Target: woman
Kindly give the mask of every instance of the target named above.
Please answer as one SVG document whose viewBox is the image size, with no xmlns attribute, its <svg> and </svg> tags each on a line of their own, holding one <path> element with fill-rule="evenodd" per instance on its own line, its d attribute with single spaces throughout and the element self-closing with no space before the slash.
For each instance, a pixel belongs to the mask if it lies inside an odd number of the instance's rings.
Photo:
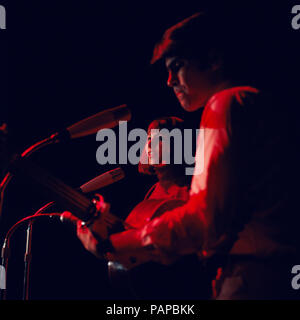
<svg viewBox="0 0 300 320">
<path fill-rule="evenodd" d="M 180 130 L 181 133 L 184 128 L 184 123 L 180 118 L 174 117 L 164 117 L 151 122 L 148 128 L 148 139 L 139 163 L 138 171 L 143 174 L 154 175 L 159 179 L 150 189 L 145 196 L 144 201 L 135 208 L 129 215 L 125 221 L 130 225 L 137 228 L 151 219 L 155 213 L 155 216 L 163 211 L 155 212 L 155 202 L 158 206 L 162 203 L 169 203 L 163 209 L 167 209 L 167 206 L 180 205 L 187 201 L 189 196 L 190 176 L 185 175 L 185 169 L 182 164 L 173 164 L 174 154 L 174 149 L 169 139 L 163 140 L 164 133 L 160 130 L 167 129 L 169 133 L 174 129 Z M 145 214 L 145 204 L 153 204 L 153 210 L 148 210 Z M 157 136 L 159 132 L 162 139 Z"/>
<path fill-rule="evenodd" d="M 139 228 L 155 217 L 162 214 L 166 211 L 178 206 L 182 205 L 188 200 L 191 176 L 186 175 L 184 166 L 181 164 L 174 164 L 172 160 L 174 159 L 174 146 L 170 143 L 163 143 L 161 138 L 159 141 L 157 135 L 157 130 L 167 129 L 169 132 L 174 129 L 184 130 L 184 121 L 176 117 L 165 117 L 152 121 L 148 128 L 148 139 L 139 163 L 139 172 L 143 174 L 156 175 L 158 181 L 150 189 L 147 193 L 143 201 L 138 204 L 131 212 L 125 220 L 127 224 L 135 228 Z M 118 297 L 150 299 L 166 299 L 187 298 L 208 299 L 210 294 L 210 278 L 204 268 L 200 266 L 196 255 L 192 255 L 178 261 L 170 266 L 166 266 L 153 262 L 138 266 L 128 271 L 116 262 L 109 262 L 108 267 L 111 283 Z M 163 136 L 163 131 L 159 133 Z"/>
</svg>

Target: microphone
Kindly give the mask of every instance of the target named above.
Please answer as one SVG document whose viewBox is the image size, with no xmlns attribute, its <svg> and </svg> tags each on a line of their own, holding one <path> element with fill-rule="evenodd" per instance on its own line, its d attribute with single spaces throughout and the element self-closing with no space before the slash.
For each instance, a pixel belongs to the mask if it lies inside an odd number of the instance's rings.
<svg viewBox="0 0 300 320">
<path fill-rule="evenodd" d="M 122 168 L 118 167 L 118 168 L 111 170 L 100 175 L 87 182 L 79 187 L 79 190 L 84 193 L 89 193 L 114 183 L 124 178 L 125 174 Z M 70 212 L 66 211 L 61 214 L 60 218 L 61 222 L 70 222 L 75 225 L 76 225 L 77 221 L 78 221 L 78 217 L 73 216 Z"/>
<path fill-rule="evenodd" d="M 94 115 L 84 119 L 66 128 L 64 131 L 53 134 L 50 139 L 58 140 L 62 139 L 67 135 L 70 139 L 74 139 L 87 136 L 88 135 L 94 134 L 98 131 L 105 128 L 112 128 L 118 125 L 118 121 L 129 121 L 131 118 L 131 113 L 129 109 L 126 104 L 120 106 L 108 109 L 100 112 Z"/>
<path fill-rule="evenodd" d="M 118 167 L 118 168 L 111 170 L 100 175 L 96 177 L 84 184 L 78 188 L 84 193 L 89 193 L 109 185 L 114 183 L 124 178 L 125 174 L 122 168 Z"/>
<path fill-rule="evenodd" d="M 62 140 L 79 138 L 96 133 L 99 130 L 106 128 L 111 128 L 117 126 L 119 121 L 129 121 L 131 118 L 131 113 L 126 104 L 106 110 L 100 112 L 94 115 L 84 119 L 68 127 L 64 130 L 53 134 L 49 137 L 38 142 L 28 148 L 21 154 L 21 158 L 27 158 L 36 151 L 48 145 L 62 141 Z M 4 192 L 7 186 L 12 178 L 12 174 L 8 171 L 5 176 L 0 183 L 0 220 L 2 215 Z"/>
</svg>

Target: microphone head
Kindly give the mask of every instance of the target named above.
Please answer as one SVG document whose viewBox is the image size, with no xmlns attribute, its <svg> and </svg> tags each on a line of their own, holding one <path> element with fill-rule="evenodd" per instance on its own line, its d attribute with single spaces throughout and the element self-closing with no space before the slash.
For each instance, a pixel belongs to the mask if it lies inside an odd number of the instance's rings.
<svg viewBox="0 0 300 320">
<path fill-rule="evenodd" d="M 128 108 L 126 104 L 106 110 L 100 112 L 94 115 L 84 119 L 70 126 L 66 129 L 69 134 L 71 139 L 78 138 L 97 133 L 101 129 L 108 128 L 112 128 L 118 125 L 119 121 L 129 121 L 131 118 L 131 113 L 129 108 Z"/>
<path fill-rule="evenodd" d="M 117 168 L 109 171 L 98 176 L 84 184 L 80 187 L 80 190 L 84 193 L 88 193 L 92 192 L 116 182 L 124 178 L 125 174 L 122 168 L 119 167 Z"/>
</svg>

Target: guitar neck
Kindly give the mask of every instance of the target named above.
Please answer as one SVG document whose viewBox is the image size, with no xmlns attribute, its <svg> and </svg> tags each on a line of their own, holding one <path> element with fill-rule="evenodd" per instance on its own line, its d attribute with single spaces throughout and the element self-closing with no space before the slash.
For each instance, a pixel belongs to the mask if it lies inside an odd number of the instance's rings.
<svg viewBox="0 0 300 320">
<path fill-rule="evenodd" d="M 38 166 L 28 159 L 21 158 L 12 162 L 10 169 L 10 173 L 23 176 L 25 178 L 29 178 L 33 182 L 39 186 L 43 188 L 44 191 L 51 194 L 55 201 L 61 205 L 67 210 L 72 212 L 76 217 L 86 222 L 90 220 L 94 215 L 96 211 L 95 206 L 92 201 L 85 196 L 83 194 L 67 185 L 59 179 L 55 177 L 45 170 Z M 122 220 L 111 214 L 110 215 L 111 222 L 114 218 L 115 221 L 121 222 Z"/>
</svg>

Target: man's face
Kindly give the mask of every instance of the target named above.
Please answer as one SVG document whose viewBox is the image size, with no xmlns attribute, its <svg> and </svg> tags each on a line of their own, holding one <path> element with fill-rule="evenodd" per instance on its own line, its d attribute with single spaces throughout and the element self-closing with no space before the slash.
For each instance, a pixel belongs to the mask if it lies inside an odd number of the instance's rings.
<svg viewBox="0 0 300 320">
<path fill-rule="evenodd" d="M 203 107 L 214 91 L 215 86 L 213 72 L 211 69 L 201 70 L 198 63 L 196 61 L 177 57 L 168 57 L 166 60 L 166 67 L 168 71 L 168 76 L 167 85 L 173 88 L 174 92 L 183 108 L 187 111 L 195 111 L 201 107 Z"/>
</svg>

